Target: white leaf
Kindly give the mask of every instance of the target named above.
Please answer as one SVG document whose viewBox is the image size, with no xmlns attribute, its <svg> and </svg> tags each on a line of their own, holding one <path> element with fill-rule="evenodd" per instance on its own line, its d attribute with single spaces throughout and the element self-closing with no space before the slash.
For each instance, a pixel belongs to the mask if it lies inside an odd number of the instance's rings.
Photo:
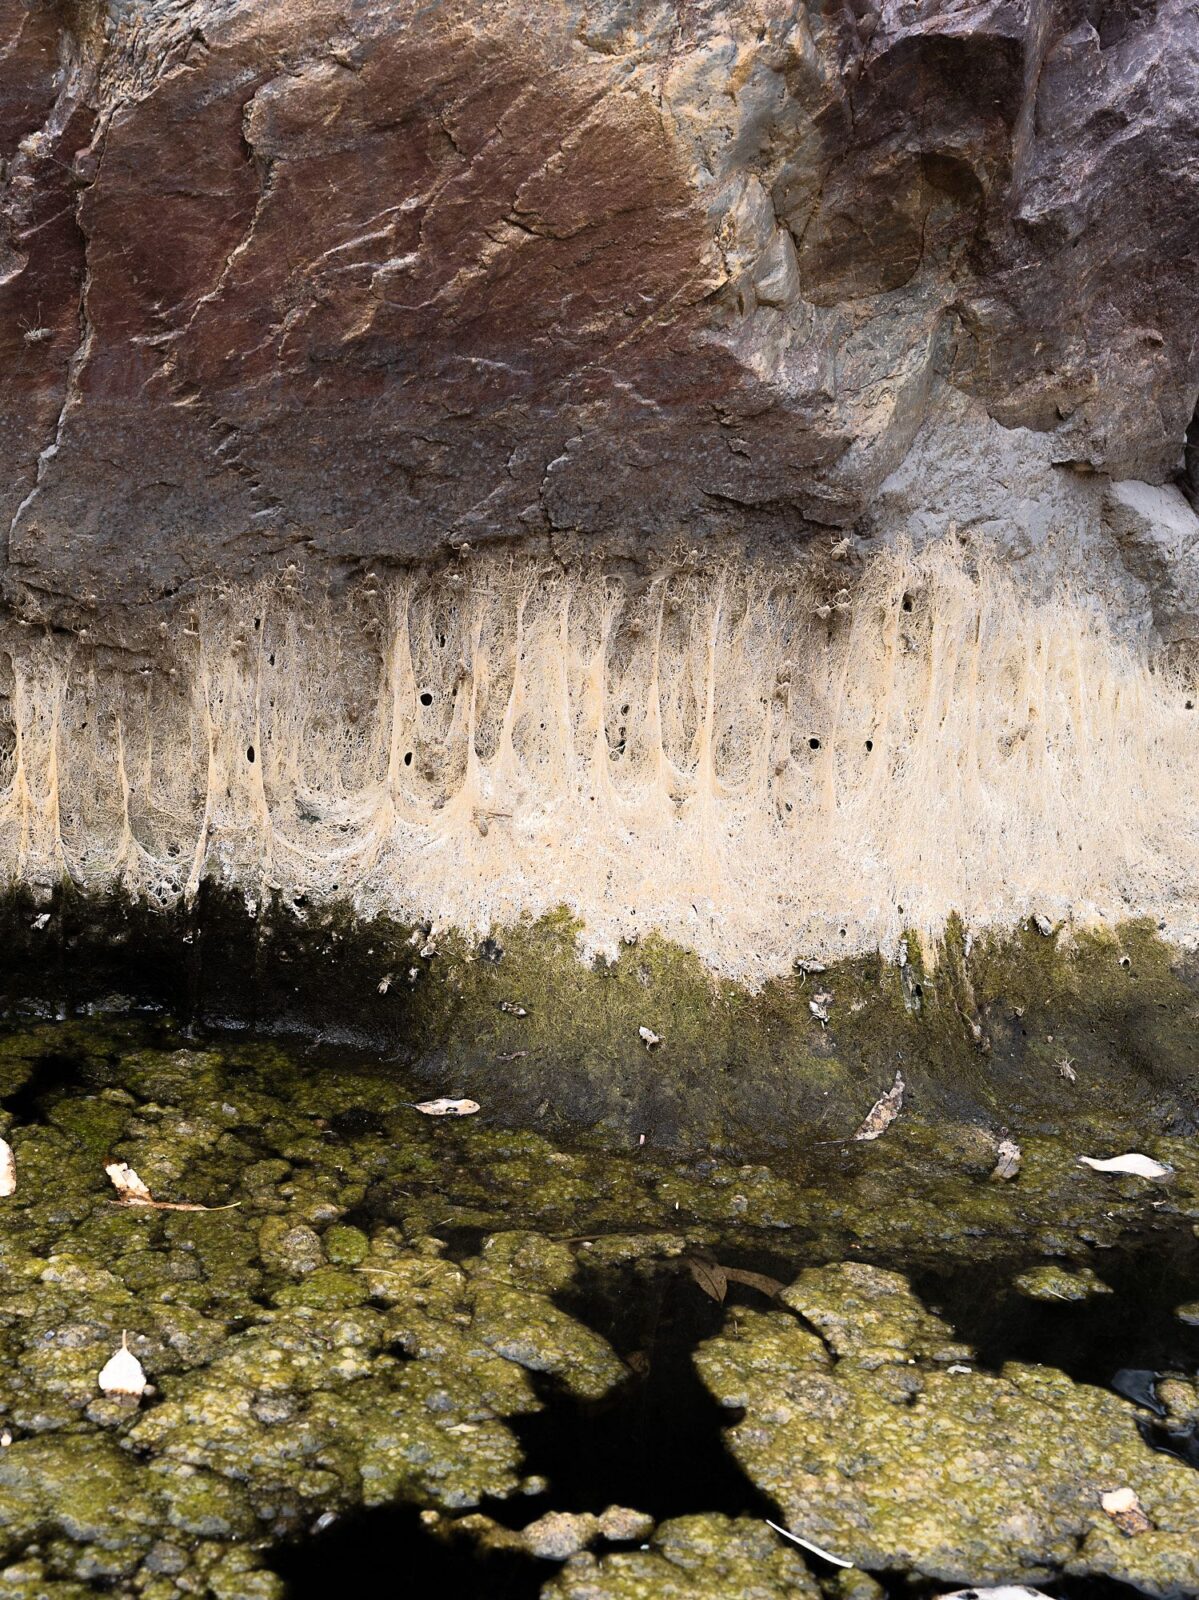
<svg viewBox="0 0 1199 1600">
<path fill-rule="evenodd" d="M 98 1378 L 99 1387 L 105 1394 L 141 1397 L 148 1387 L 145 1373 L 140 1363 L 127 1346 L 127 1337 L 123 1334 L 121 1348 L 110 1358 L 101 1371 Z"/>
<path fill-rule="evenodd" d="M 446 1116 L 465 1116 L 475 1114 L 481 1109 L 479 1104 L 471 1099 L 442 1097 L 430 1101 L 414 1104 L 414 1108 L 424 1115 L 437 1117 Z"/>
<path fill-rule="evenodd" d="M 854 1562 L 836 1556 L 816 1544 L 801 1537 L 780 1526 L 769 1519 L 765 1519 L 769 1527 L 792 1542 L 840 1568 L 850 1568 L 854 1566 Z"/>
<path fill-rule="evenodd" d="M 1021 1150 L 1016 1141 L 1008 1137 L 999 1142 L 997 1153 L 997 1164 L 991 1175 L 991 1179 L 999 1181 L 1008 1180 L 1015 1177 L 1019 1171 L 1022 1158 Z"/>
<path fill-rule="evenodd" d="M 148 1188 L 133 1169 L 125 1162 L 106 1163 L 105 1170 L 122 1200 L 131 1204 L 150 1203 L 153 1198 Z"/>
<path fill-rule="evenodd" d="M 16 1173 L 14 1156 L 10 1145 L 4 1140 L 0 1138 L 0 1197 L 7 1197 L 13 1194 L 16 1188 Z"/>
<path fill-rule="evenodd" d="M 639 1036 L 650 1050 L 662 1044 L 661 1037 L 645 1026 L 640 1026 L 638 1030 Z"/>
<path fill-rule="evenodd" d="M 1099 1159 L 1083 1156 L 1078 1157 L 1079 1162 L 1099 1172 L 1133 1175 L 1149 1179 L 1160 1179 L 1171 1175 L 1174 1169 L 1140 1153 L 1129 1153 L 1108 1159 Z"/>
<path fill-rule="evenodd" d="M 1042 1592 L 1025 1586 L 1013 1585 L 1002 1585 L 997 1587 L 962 1589 L 938 1596 L 936 1600 L 1048 1600 Z"/>
</svg>

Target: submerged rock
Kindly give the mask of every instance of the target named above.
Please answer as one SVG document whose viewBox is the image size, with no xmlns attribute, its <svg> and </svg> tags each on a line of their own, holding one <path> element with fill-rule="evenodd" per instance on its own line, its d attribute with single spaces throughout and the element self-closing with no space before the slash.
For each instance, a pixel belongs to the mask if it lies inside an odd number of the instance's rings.
<svg viewBox="0 0 1199 1600">
<path fill-rule="evenodd" d="M 662 1523 L 653 1535 L 649 1549 L 593 1556 L 585 1553 L 567 1562 L 561 1573 L 542 1588 L 543 1600 L 731 1600 L 819 1600 L 820 1590 L 796 1551 L 786 1548 L 763 1522 L 707 1514 L 681 1517 Z"/>
<path fill-rule="evenodd" d="M 1055 1301 L 1078 1302 L 1099 1295 L 1111 1294 L 1112 1290 L 1087 1266 L 1072 1271 L 1056 1264 L 1047 1263 L 1033 1268 L 1017 1276 L 1012 1283 L 1018 1293 L 1030 1299 L 1049 1302 Z"/>
<path fill-rule="evenodd" d="M 901 1277 L 857 1262 L 804 1272 L 784 1297 L 812 1326 L 783 1312 L 739 1312 L 733 1325 L 701 1347 L 695 1360 L 704 1383 L 723 1405 L 746 1412 L 728 1433 L 729 1446 L 754 1482 L 780 1506 L 789 1529 L 864 1568 L 916 1572 L 928 1578 L 970 1584 L 1052 1580 L 1056 1576 L 1109 1577 L 1161 1597 L 1199 1587 L 1199 1474 L 1144 1443 L 1135 1408 L 1108 1392 L 1077 1383 L 1055 1369 L 1009 1363 L 997 1374 L 963 1369 L 946 1325 L 927 1311 Z M 1134 1489 L 1150 1525 L 1134 1538 L 1121 1531 L 1102 1508 L 1102 1495 L 1127 1487 Z"/>
</svg>

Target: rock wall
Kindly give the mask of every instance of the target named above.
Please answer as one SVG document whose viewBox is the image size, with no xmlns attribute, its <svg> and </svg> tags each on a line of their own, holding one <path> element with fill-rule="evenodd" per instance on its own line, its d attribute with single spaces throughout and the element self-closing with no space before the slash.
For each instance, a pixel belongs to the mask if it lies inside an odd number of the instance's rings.
<svg viewBox="0 0 1199 1600">
<path fill-rule="evenodd" d="M 1199 34 L 1192 0 L 985 0 L 978 4 L 783 4 L 776 0 L 440 0 L 0 0 L 0 570 L 7 720 L 0 799 L 0 864 L 26 882 L 120 883 L 169 904 L 213 875 L 258 896 L 353 897 L 360 908 L 478 932 L 568 904 L 598 950 L 656 931 L 751 985 L 788 970 L 796 956 L 898 947 L 905 928 L 939 936 L 955 912 L 973 928 L 1029 916 L 1152 917 L 1179 939 L 1199 931 L 1193 647 L 1199 630 L 1195 407 L 1199 386 Z"/>
<path fill-rule="evenodd" d="M 785 4 L 778 0 L 462 0 L 0 0 L 0 507 L 7 600 L 16 613 L 133 642 L 139 608 L 160 606 L 217 574 L 235 578 L 292 563 L 323 579 L 440 554 L 446 546 L 520 540 L 571 563 L 584 545 L 649 568 L 736 536 L 777 552 L 841 537 L 964 529 L 1022 559 L 1052 543 L 1041 580 L 1079 573 L 1134 627 L 1148 620 L 1173 641 L 1192 629 L 1196 522 L 1176 486 L 1198 388 L 1199 42 L 1192 0 L 984 0 L 980 3 Z"/>
</svg>

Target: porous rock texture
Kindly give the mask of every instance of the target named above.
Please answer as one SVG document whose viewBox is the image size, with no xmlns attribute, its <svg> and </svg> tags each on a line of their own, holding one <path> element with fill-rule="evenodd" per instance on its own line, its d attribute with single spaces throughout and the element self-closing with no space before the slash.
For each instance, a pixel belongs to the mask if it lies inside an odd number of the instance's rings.
<svg viewBox="0 0 1199 1600">
<path fill-rule="evenodd" d="M 729 536 L 771 552 L 831 536 L 976 531 L 1018 559 L 1053 546 L 1042 579 L 1083 566 L 1117 611 L 1175 643 L 1191 637 L 1199 588 L 1184 442 L 1198 392 L 1199 36 L 1193 0 L 873 0 L 803 5 L 766 0 L 0 0 L 0 512 L 8 604 L 25 615 L 132 640 L 138 613 L 216 574 L 236 578 L 290 562 L 338 578 L 460 544 L 520 540 L 574 560 L 585 547 L 648 564 Z"/>
</svg>

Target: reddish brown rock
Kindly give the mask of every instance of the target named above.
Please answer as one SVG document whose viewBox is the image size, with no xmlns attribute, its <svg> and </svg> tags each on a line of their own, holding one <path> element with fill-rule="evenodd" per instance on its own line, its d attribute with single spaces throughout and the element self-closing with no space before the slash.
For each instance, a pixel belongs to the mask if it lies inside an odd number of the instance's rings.
<svg viewBox="0 0 1199 1600">
<path fill-rule="evenodd" d="M 417 6 L 377 0 L 152 0 L 140 5 L 0 0 L 0 421 L 9 602 L 69 624 L 114 604 L 162 600 L 216 573 L 235 577 L 290 561 L 333 574 L 435 553 L 450 543 L 541 539 L 569 552 L 579 539 L 639 559 L 734 533 L 783 544 L 857 521 L 906 452 L 944 381 L 981 400 L 997 421 L 1050 434 L 1053 460 L 1159 483 L 1178 471 L 1199 385 L 1197 302 L 1199 44 L 1188 0 L 1021 0 L 797 7 L 774 0 L 493 0 Z"/>
</svg>

